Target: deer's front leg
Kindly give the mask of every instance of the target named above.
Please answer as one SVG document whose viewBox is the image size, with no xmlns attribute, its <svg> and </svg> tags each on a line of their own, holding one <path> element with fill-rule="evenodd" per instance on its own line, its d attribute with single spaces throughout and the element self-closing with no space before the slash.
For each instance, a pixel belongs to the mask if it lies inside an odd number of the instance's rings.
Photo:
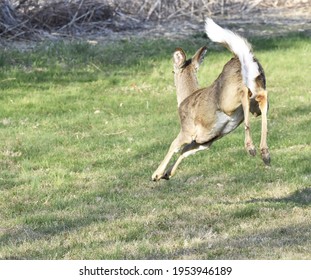
<svg viewBox="0 0 311 280">
<path fill-rule="evenodd" d="M 249 97 L 248 88 L 245 87 L 242 94 L 241 101 L 244 113 L 244 117 L 245 137 L 245 147 L 249 154 L 253 156 L 257 155 L 256 154 L 256 150 L 255 147 L 251 138 L 250 131 L 250 101 Z"/>
<path fill-rule="evenodd" d="M 170 160 L 174 154 L 175 153 L 177 153 L 183 145 L 187 143 L 185 138 L 181 131 L 179 134 L 173 142 L 172 142 L 168 152 L 163 160 L 155 172 L 153 173 L 152 178 L 153 181 L 157 181 L 163 178 L 163 179 L 167 179 L 165 175 L 165 171 Z"/>
<path fill-rule="evenodd" d="M 204 150 L 210 147 L 211 143 L 203 144 L 202 145 L 195 142 L 193 142 L 185 146 L 181 152 L 180 156 L 178 158 L 170 168 L 166 170 L 166 171 L 163 177 L 165 179 L 170 179 L 175 173 L 179 164 L 180 164 L 183 159 L 199 151 Z"/>
</svg>

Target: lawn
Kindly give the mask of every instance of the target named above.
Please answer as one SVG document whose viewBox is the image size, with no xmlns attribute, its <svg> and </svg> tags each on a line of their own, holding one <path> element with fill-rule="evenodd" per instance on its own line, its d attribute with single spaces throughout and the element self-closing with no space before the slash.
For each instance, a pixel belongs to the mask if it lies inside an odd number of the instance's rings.
<svg viewBox="0 0 311 280">
<path fill-rule="evenodd" d="M 244 130 L 242 126 L 231 134 L 213 144 L 210 150 L 201 152 L 183 161 L 174 177 L 168 181 L 152 182 L 151 177 L 179 130 L 179 125 L 173 76 L 172 56 L 175 46 L 183 47 L 190 56 L 201 46 L 208 44 L 208 53 L 199 71 L 200 86 L 206 86 L 216 78 L 231 55 L 227 50 L 209 43 L 201 34 L 178 41 L 159 39 L 127 39 L 116 42 L 92 44 L 85 41 L 59 42 L 43 42 L 28 50 L 1 48 L 0 54 L 0 259 L 311 259 L 311 56 L 311 40 L 307 35 L 295 34 L 274 38 L 251 38 L 255 54 L 265 69 L 270 100 L 268 143 L 271 155 L 271 167 L 266 169 L 259 155 L 250 158 L 244 149 Z M 251 126 L 253 138 L 259 152 L 261 118 L 251 117 Z"/>
</svg>

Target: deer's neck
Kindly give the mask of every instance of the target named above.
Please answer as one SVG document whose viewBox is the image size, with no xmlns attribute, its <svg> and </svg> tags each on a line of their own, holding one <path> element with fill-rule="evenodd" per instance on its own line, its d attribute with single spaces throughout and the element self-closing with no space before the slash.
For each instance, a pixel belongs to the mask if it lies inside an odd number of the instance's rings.
<svg viewBox="0 0 311 280">
<path fill-rule="evenodd" d="M 197 79 L 192 79 L 194 80 L 185 80 L 180 82 L 176 84 L 177 99 L 178 107 L 179 107 L 182 102 L 189 96 L 193 94 L 192 93 L 199 89 L 199 85 Z"/>
</svg>

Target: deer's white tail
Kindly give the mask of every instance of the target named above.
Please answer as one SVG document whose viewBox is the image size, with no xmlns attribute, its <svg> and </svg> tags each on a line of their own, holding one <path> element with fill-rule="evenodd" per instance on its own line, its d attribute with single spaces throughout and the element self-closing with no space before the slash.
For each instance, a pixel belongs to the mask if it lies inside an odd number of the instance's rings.
<svg viewBox="0 0 311 280">
<path fill-rule="evenodd" d="M 256 77 L 260 74 L 259 71 L 257 62 L 254 59 L 250 44 L 243 38 L 231 31 L 223 28 L 218 25 L 211 19 L 207 18 L 205 22 L 205 30 L 207 35 L 211 41 L 219 43 L 224 44 L 239 58 L 241 65 L 242 75 L 244 84 L 249 88 L 253 95 L 256 94 L 255 89 L 255 81 Z"/>
</svg>

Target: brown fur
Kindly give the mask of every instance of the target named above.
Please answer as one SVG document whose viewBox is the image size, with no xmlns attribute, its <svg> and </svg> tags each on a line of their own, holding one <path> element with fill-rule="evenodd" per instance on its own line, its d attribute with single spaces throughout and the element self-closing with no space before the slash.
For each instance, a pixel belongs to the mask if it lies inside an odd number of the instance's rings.
<svg viewBox="0 0 311 280">
<path fill-rule="evenodd" d="M 268 147 L 266 142 L 267 134 L 267 118 L 268 98 L 266 89 L 264 72 L 262 67 L 257 60 L 260 74 L 256 79 L 256 93 L 253 97 L 252 94 L 242 81 L 241 66 L 239 59 L 235 56 L 225 64 L 221 73 L 211 86 L 205 88 L 199 89 L 197 78 L 197 71 L 203 59 L 206 52 L 206 46 L 197 51 L 192 59 L 186 61 L 186 56 L 183 50 L 179 48 L 174 52 L 174 76 L 177 94 L 181 127 L 180 133 L 172 143 L 168 152 L 164 159 L 152 177 L 153 180 L 168 179 L 173 176 L 178 166 L 182 159 L 196 152 L 210 147 L 212 143 L 232 131 L 244 121 L 245 127 L 245 147 L 250 155 L 255 155 L 256 151 L 250 135 L 249 112 L 256 116 L 262 114 L 262 131 L 260 148 L 264 163 L 268 165 L 270 162 L 270 157 Z M 175 163 L 169 169 L 167 166 L 173 154 L 179 151 L 181 149 L 181 154 Z"/>
</svg>

